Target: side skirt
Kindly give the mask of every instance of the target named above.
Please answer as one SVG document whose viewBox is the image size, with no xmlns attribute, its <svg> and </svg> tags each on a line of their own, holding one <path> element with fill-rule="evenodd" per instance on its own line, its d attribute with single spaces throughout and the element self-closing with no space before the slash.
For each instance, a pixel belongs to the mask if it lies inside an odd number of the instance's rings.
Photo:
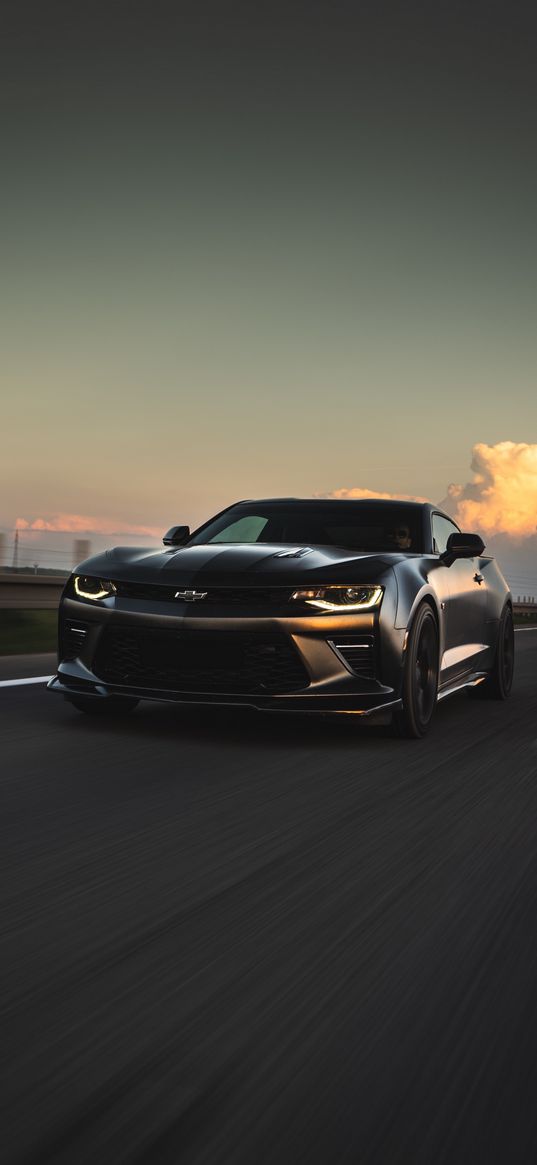
<svg viewBox="0 0 537 1165">
<path fill-rule="evenodd" d="M 475 672 L 463 679 L 459 679 L 439 690 L 437 696 L 437 703 L 442 700 L 459 691 L 469 687 L 476 687 L 487 678 L 488 672 Z"/>
</svg>

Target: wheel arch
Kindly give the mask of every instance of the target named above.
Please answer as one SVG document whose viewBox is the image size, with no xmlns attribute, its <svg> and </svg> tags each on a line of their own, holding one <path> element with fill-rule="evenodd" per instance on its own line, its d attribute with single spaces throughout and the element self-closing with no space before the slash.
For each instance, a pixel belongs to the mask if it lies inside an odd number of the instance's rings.
<svg viewBox="0 0 537 1165">
<path fill-rule="evenodd" d="M 416 596 L 408 617 L 406 631 L 409 632 L 418 612 L 422 605 L 427 604 L 433 612 L 440 636 L 441 626 L 441 620 L 438 600 L 432 591 L 428 590 L 424 590 Z"/>
<path fill-rule="evenodd" d="M 436 625 L 438 637 L 439 667 L 443 656 L 444 648 L 444 625 L 439 607 L 439 603 L 433 592 L 427 590 L 421 592 L 417 595 L 410 611 L 405 632 L 404 645 L 404 655 L 405 655 L 409 636 L 419 610 L 424 606 L 428 606 L 434 617 Z"/>
</svg>

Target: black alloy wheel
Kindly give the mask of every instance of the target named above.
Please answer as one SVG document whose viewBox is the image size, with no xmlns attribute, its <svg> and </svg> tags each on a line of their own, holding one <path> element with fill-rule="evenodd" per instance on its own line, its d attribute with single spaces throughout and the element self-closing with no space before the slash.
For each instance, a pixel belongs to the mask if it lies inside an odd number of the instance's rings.
<svg viewBox="0 0 537 1165">
<path fill-rule="evenodd" d="M 408 636 L 402 690 L 403 707 L 394 714 L 394 725 L 398 734 L 405 737 L 417 739 L 423 737 L 427 732 L 437 700 L 439 661 L 439 642 L 437 622 L 430 606 L 424 603 L 418 610 Z"/>
<path fill-rule="evenodd" d="M 513 683 L 515 656 L 515 636 L 512 610 L 510 606 L 506 605 L 503 610 L 499 624 L 498 636 L 495 659 L 492 669 L 486 681 L 477 687 L 476 692 L 492 699 L 504 700 L 510 695 Z"/>
</svg>

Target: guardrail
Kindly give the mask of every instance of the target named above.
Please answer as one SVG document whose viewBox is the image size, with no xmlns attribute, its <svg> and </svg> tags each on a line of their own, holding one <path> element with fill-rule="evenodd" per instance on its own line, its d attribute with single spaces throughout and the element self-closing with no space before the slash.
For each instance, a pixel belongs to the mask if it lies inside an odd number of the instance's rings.
<svg viewBox="0 0 537 1165">
<path fill-rule="evenodd" d="M 54 609 L 58 607 L 61 594 L 66 582 L 66 576 L 16 575 L 12 573 L 0 573 L 0 609 L 15 609 L 19 610 L 30 609 Z M 519 617 L 537 617 L 537 602 L 515 602 L 513 606 L 515 615 Z"/>
<path fill-rule="evenodd" d="M 30 609 L 40 610 L 57 609 L 63 588 L 66 582 L 66 576 L 38 575 L 16 575 L 12 573 L 0 573 L 0 609 L 15 609 L 19 610 Z"/>
<path fill-rule="evenodd" d="M 521 603 L 513 602 L 513 608 L 514 614 L 518 617 L 533 617 L 537 619 L 537 602 Z"/>
</svg>

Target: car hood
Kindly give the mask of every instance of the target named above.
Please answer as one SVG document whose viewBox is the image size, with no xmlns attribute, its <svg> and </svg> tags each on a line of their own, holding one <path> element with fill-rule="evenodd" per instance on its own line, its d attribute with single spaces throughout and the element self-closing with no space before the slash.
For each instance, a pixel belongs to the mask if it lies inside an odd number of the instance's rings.
<svg viewBox="0 0 537 1165">
<path fill-rule="evenodd" d="M 148 582 L 190 587 L 201 582 L 215 586 L 232 585 L 294 585 L 299 580 L 348 581 L 375 581 L 405 555 L 386 553 L 381 554 L 348 552 L 335 547 L 294 547 L 278 544 L 219 544 L 196 545 L 148 552 L 146 548 L 120 547 L 85 560 L 76 571 L 118 580 Z"/>
</svg>

